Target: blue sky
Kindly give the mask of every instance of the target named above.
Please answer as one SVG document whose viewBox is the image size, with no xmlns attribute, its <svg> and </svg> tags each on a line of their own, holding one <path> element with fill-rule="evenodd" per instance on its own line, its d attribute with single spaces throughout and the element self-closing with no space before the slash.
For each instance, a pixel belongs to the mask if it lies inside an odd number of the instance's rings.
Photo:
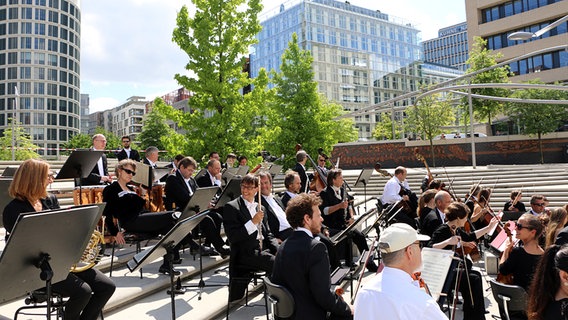
<svg viewBox="0 0 568 320">
<path fill-rule="evenodd" d="M 175 26 L 176 14 L 183 5 L 192 6 L 190 0 L 82 0 L 81 5 L 82 16 L 81 63 L 81 93 L 90 94 L 91 112 L 101 111 L 115 107 L 125 102 L 130 96 L 143 96 L 149 100 L 175 90 L 180 87 L 172 77 L 177 73 L 187 73 L 184 68 L 188 57 L 171 40 L 172 31 Z M 416 0 L 350 0 L 351 4 L 377 10 L 402 19 L 415 25 L 422 31 L 421 38 L 425 40 L 436 37 L 438 29 L 465 21 L 465 0 L 436 0 L 432 1 Z M 283 1 L 277 0 L 262 0 L 265 12 L 278 8 Z"/>
</svg>

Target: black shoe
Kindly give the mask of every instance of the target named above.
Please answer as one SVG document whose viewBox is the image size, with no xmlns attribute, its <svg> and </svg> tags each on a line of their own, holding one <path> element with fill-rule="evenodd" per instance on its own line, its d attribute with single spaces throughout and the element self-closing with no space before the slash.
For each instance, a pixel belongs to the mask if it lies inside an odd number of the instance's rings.
<svg viewBox="0 0 568 320">
<path fill-rule="evenodd" d="M 169 274 L 170 272 L 170 268 L 168 266 L 164 265 L 163 265 L 159 267 L 159 272 L 163 274 Z M 181 272 L 177 270 L 173 270 L 173 274 L 176 275 L 180 275 L 181 273 Z"/>
<path fill-rule="evenodd" d="M 222 258 L 227 258 L 225 257 L 230 256 L 230 252 L 231 252 L 230 248 L 221 247 L 218 251 L 220 254 Z"/>
</svg>

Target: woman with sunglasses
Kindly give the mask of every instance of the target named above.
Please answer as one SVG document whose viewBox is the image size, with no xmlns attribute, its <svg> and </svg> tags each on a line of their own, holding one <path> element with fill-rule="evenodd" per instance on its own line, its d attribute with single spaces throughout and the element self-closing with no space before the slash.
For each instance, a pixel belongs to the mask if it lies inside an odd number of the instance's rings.
<svg viewBox="0 0 568 320">
<path fill-rule="evenodd" d="M 105 223 L 110 234 L 115 237 L 117 244 L 125 244 L 123 229 L 129 232 L 159 235 L 160 234 L 165 235 L 175 224 L 180 212 L 173 212 L 169 214 L 162 212 L 144 212 L 145 200 L 138 195 L 129 184 L 136 173 L 136 162 L 131 159 L 124 159 L 119 162 L 116 167 L 116 172 L 117 180 L 103 189 L 103 200 L 106 204 L 103 214 L 106 218 Z M 174 255 L 174 263 L 181 263 L 178 248 L 183 241 L 175 248 Z M 169 273 L 170 267 L 165 260 L 159 270 L 162 273 Z M 115 225 L 113 218 L 118 219 L 119 226 Z"/>
<path fill-rule="evenodd" d="M 463 256 L 467 255 L 467 249 L 471 249 L 477 245 L 473 242 L 486 234 L 495 227 L 499 220 L 494 217 L 486 227 L 479 229 L 474 232 L 466 232 L 463 228 L 467 220 L 469 209 L 464 203 L 453 202 L 444 210 L 446 222 L 438 227 L 434 232 L 428 246 L 438 249 L 455 250 L 457 256 Z M 477 271 L 471 269 L 472 265 L 471 261 L 464 257 L 463 259 L 468 272 L 462 272 L 460 280 L 459 290 L 463 298 L 463 304 L 464 320 L 485 320 L 485 309 L 482 279 L 481 274 Z"/>
<path fill-rule="evenodd" d="M 530 287 L 528 299 L 527 315 L 529 320 L 568 320 L 568 246 L 563 246 L 553 245 L 547 248 L 535 271 L 534 278 Z"/>
<path fill-rule="evenodd" d="M 510 242 L 507 238 L 507 247 L 503 253 L 500 260 L 499 272 L 504 275 L 513 275 L 513 284 L 520 286 L 527 290 L 533 277 L 534 271 L 544 251 L 540 246 L 538 240 L 542 233 L 544 228 L 542 224 L 536 216 L 529 214 L 523 214 L 518 220 L 516 224 L 516 237 L 519 241 L 519 245 L 515 247 L 515 242 Z"/>
</svg>

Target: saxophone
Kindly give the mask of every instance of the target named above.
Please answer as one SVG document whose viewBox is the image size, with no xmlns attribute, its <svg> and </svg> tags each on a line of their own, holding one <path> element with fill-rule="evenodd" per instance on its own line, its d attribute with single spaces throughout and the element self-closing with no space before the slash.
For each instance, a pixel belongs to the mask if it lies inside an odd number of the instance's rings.
<svg viewBox="0 0 568 320">
<path fill-rule="evenodd" d="M 103 254 L 105 250 L 105 243 L 104 232 L 105 218 L 104 215 L 101 219 L 102 223 L 101 232 L 95 229 L 89 240 L 87 247 L 83 253 L 79 262 L 75 264 L 71 267 L 70 272 L 77 273 L 85 271 L 95 266 L 102 258 Z"/>
</svg>

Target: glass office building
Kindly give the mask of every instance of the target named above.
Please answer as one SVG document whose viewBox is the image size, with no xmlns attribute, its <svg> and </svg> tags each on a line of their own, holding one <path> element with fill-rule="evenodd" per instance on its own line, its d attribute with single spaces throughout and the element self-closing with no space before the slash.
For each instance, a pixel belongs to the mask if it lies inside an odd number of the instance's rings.
<svg viewBox="0 0 568 320">
<path fill-rule="evenodd" d="M 80 125 L 80 27 L 81 17 L 78 0 L 0 0 L 0 133 L 10 126 L 9 119 L 16 115 L 16 119 L 30 135 L 34 143 L 40 147 L 39 153 L 52 158 L 58 156 L 60 145 L 68 141 L 72 135 L 79 133 Z"/>
<path fill-rule="evenodd" d="M 285 3 L 275 10 L 260 17 L 263 29 L 257 36 L 259 42 L 254 47 L 254 51 L 251 57 L 251 76 L 256 77 L 260 68 L 279 70 L 282 55 L 292 37 L 293 32 L 297 33 L 300 47 L 311 51 L 313 58 L 313 68 L 319 91 L 329 99 L 342 105 L 346 111 L 356 111 L 360 109 L 417 89 L 420 82 L 420 73 L 414 63 L 420 59 L 419 30 L 412 24 L 378 11 L 351 5 L 348 1 L 342 2 L 330 0 L 294 0 Z M 373 116 L 355 117 L 355 124 L 359 131 L 359 138 L 363 140 L 370 138 L 379 115 Z"/>
<path fill-rule="evenodd" d="M 422 42 L 422 49 L 424 57 L 424 61 L 449 66 L 456 67 L 462 71 L 466 71 L 468 67 L 467 65 L 468 55 L 467 22 L 440 29 L 438 32 L 438 38 L 436 38 Z"/>
</svg>

